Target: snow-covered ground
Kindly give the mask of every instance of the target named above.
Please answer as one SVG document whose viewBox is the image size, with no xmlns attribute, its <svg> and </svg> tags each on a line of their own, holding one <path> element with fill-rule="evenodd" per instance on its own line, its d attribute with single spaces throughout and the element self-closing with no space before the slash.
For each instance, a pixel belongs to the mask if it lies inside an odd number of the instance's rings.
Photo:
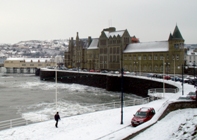
<svg viewBox="0 0 197 140">
<path fill-rule="evenodd" d="M 158 119 L 166 108 L 168 104 L 178 101 L 177 99 L 182 95 L 182 90 L 180 89 L 178 93 L 164 93 L 163 99 L 154 101 L 147 104 L 140 105 L 128 107 L 124 107 L 123 120 L 123 124 L 120 124 L 121 118 L 121 112 L 120 108 L 111 110 L 103 111 L 70 117 L 62 118 L 59 123 L 58 128 L 55 128 L 55 121 L 53 120 L 48 121 L 40 123 L 33 124 L 0 131 L 0 139 L 5 140 L 63 140 L 92 140 L 96 139 L 107 140 L 119 140 L 124 138 L 131 134 L 156 122 L 158 122 L 154 125 L 138 135 L 132 140 L 176 140 L 185 139 L 189 140 L 192 139 L 191 136 L 194 132 L 195 127 L 197 124 L 197 109 L 188 109 L 178 110 L 170 113 L 166 117 L 159 121 Z M 135 127 L 130 126 L 131 119 L 135 113 L 139 108 L 144 106 L 149 107 L 154 107 L 156 112 L 153 118 L 149 121 L 139 126 Z M 195 91 L 196 90 L 192 85 L 184 84 L 184 96 L 191 91 Z M 180 88 L 182 83 L 174 83 Z"/>
</svg>

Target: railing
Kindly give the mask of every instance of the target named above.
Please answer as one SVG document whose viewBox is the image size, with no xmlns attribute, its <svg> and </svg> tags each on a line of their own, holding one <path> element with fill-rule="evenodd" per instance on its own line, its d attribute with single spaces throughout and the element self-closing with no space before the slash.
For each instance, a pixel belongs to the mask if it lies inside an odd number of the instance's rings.
<svg viewBox="0 0 197 140">
<path fill-rule="evenodd" d="M 165 93 L 176 93 L 180 90 L 177 88 L 173 89 L 175 88 L 156 88 L 154 89 L 150 89 L 148 90 L 148 94 L 149 96 L 153 96 L 157 98 L 162 98 L 162 95 Z"/>
<path fill-rule="evenodd" d="M 27 125 L 30 124 L 35 123 L 35 121 L 33 121 L 32 122 L 33 117 L 31 118 L 29 118 L 25 120 L 26 119 L 20 118 L 5 121 L 1 121 L 0 124 L 0 130 L 2 130 L 11 128 L 19 126 Z M 88 108 L 90 108 L 91 109 L 87 112 L 85 113 L 89 113 L 99 111 L 112 109 L 116 108 L 120 108 L 121 104 L 121 103 L 119 100 L 118 102 L 114 102 L 102 104 L 100 104 L 89 106 L 85 106 Z M 136 99 L 123 101 L 123 105 L 126 107 L 127 106 L 131 106 L 143 104 L 150 102 L 150 101 L 155 100 L 151 97 L 147 97 L 147 98 L 140 99 Z M 42 122 L 48 120 L 51 120 L 49 119 L 54 117 L 53 116 L 49 117 L 46 120 L 46 116 L 44 115 L 40 115 L 40 117 L 35 119 L 40 121 L 36 121 L 37 122 Z M 73 116 L 75 115 L 71 115 L 69 116 Z"/>
</svg>

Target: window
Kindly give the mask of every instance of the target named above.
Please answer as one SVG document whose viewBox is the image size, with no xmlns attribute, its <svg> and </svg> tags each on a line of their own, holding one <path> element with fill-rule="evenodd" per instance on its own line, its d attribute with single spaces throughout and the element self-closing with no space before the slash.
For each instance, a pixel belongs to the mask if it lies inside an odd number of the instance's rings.
<svg viewBox="0 0 197 140">
<path fill-rule="evenodd" d="M 152 66 L 149 66 L 149 71 L 152 71 Z"/>
<path fill-rule="evenodd" d="M 110 54 L 112 54 L 112 48 L 110 48 Z"/>
<path fill-rule="evenodd" d="M 152 56 L 150 54 L 149 56 L 149 60 L 152 60 Z"/>
<path fill-rule="evenodd" d="M 127 37 L 124 38 L 124 43 L 127 44 L 129 43 L 129 38 Z"/>
<path fill-rule="evenodd" d="M 176 60 L 179 60 L 179 55 L 176 55 Z"/>
<path fill-rule="evenodd" d="M 116 48 L 114 46 L 113 50 L 113 54 L 116 54 Z"/>
<path fill-rule="evenodd" d="M 106 45 L 106 40 L 100 40 L 100 45 Z"/>
<path fill-rule="evenodd" d="M 147 66 L 146 65 L 143 67 L 143 71 L 146 71 L 147 70 Z"/>
<path fill-rule="evenodd" d="M 157 55 L 155 55 L 154 58 L 154 60 L 157 60 Z"/>
<path fill-rule="evenodd" d="M 146 60 L 146 55 L 144 55 L 143 58 L 143 60 Z"/>
<path fill-rule="evenodd" d="M 167 55 L 166 58 L 166 60 L 169 60 L 169 55 Z"/>
<path fill-rule="evenodd" d="M 129 60 L 132 60 L 132 56 L 130 54 L 129 56 Z"/>
<path fill-rule="evenodd" d="M 158 69 L 156 65 L 154 68 L 155 73 L 156 71 L 157 73 L 157 69 Z"/>
<path fill-rule="evenodd" d="M 113 44 L 116 44 L 116 40 L 113 40 Z"/>
<path fill-rule="evenodd" d="M 124 60 L 127 60 L 127 55 L 125 55 Z"/>
<path fill-rule="evenodd" d="M 119 46 L 117 49 L 117 54 L 119 54 Z"/>
</svg>

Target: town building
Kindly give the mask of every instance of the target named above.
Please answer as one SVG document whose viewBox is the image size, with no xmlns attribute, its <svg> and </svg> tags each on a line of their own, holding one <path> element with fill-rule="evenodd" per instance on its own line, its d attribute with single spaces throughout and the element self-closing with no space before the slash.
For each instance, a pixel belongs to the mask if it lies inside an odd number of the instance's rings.
<svg viewBox="0 0 197 140">
<path fill-rule="evenodd" d="M 184 40 L 179 29 L 176 24 L 173 34 L 170 33 L 168 40 L 163 41 L 147 42 L 140 42 L 134 35 L 132 38 L 127 30 L 120 30 L 116 31 L 116 28 L 112 27 L 103 29 L 99 38 L 93 38 L 89 37 L 86 39 L 79 39 L 79 35 L 77 32 L 76 40 L 70 39 L 69 44 L 68 50 L 65 54 L 65 66 L 68 67 L 74 68 L 74 67 L 83 69 L 106 70 L 116 70 L 120 71 L 121 68 L 132 72 L 136 72 L 140 74 L 141 72 L 150 73 L 162 73 L 164 72 L 168 74 L 173 73 L 182 73 L 182 66 L 185 65 L 185 59 L 184 57 L 185 53 L 184 44 Z"/>
<path fill-rule="evenodd" d="M 54 62 L 54 58 L 7 58 L 4 62 L 4 66 L 6 69 L 6 73 L 26 73 L 31 74 L 29 73 L 35 74 L 36 70 L 40 68 L 53 67 L 55 67 L 57 65 L 55 61 Z"/>
</svg>

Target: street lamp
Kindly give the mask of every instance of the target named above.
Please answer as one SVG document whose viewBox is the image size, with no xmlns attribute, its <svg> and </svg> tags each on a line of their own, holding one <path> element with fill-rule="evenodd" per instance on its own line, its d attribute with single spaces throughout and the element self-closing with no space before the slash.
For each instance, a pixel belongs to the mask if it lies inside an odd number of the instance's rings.
<svg viewBox="0 0 197 140">
<path fill-rule="evenodd" d="M 138 62 L 134 62 L 134 69 L 136 76 L 137 74 L 136 70 Z"/>
<path fill-rule="evenodd" d="M 56 65 L 55 78 L 56 88 L 56 92 L 55 96 L 56 102 L 56 112 L 57 110 L 57 63 Z"/>
<path fill-rule="evenodd" d="M 141 77 L 141 56 L 138 57 L 139 63 L 139 74 Z"/>
<path fill-rule="evenodd" d="M 124 99 L 123 88 L 123 68 L 121 68 L 121 124 L 123 124 L 123 99 L 124 101 L 123 97 Z"/>
<path fill-rule="evenodd" d="M 165 74 L 165 57 L 163 57 L 163 96 L 164 98 L 165 88 L 164 76 Z"/>
<path fill-rule="evenodd" d="M 174 60 L 174 83 L 176 81 L 175 78 L 175 57 Z"/>
<path fill-rule="evenodd" d="M 193 65 L 194 73 L 194 80 L 195 78 L 195 68 L 196 64 L 195 66 L 195 60 Z"/>
<path fill-rule="evenodd" d="M 182 67 L 182 95 L 184 95 L 184 68 L 188 69 L 186 68 L 188 67 L 183 66 L 185 65 L 183 63 L 181 67 Z M 178 70 L 180 68 L 178 65 Z"/>
<path fill-rule="evenodd" d="M 123 51 L 121 46 L 121 124 L 123 124 L 123 102 L 124 98 L 123 87 L 123 70 L 124 72 L 123 67 Z"/>
</svg>

